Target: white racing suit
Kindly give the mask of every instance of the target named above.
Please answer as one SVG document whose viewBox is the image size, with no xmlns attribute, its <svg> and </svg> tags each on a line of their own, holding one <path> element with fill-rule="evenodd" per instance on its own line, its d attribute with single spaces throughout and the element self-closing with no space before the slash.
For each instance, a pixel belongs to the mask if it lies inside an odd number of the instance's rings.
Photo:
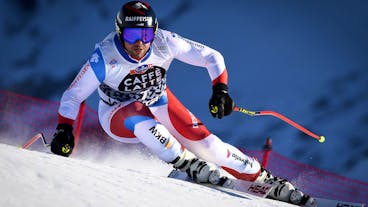
<svg viewBox="0 0 368 207">
<path fill-rule="evenodd" d="M 145 57 L 138 61 L 130 57 L 122 47 L 115 32 L 110 33 L 103 41 L 96 45 L 96 49 L 80 71 L 70 86 L 63 94 L 58 112 L 59 122 L 71 124 L 76 119 L 80 105 L 88 96 L 98 89 L 100 99 L 98 113 L 101 126 L 108 135 L 114 139 L 126 143 L 142 143 L 146 146 L 161 159 L 167 162 L 171 162 L 181 154 L 185 148 L 189 150 L 200 158 L 216 164 L 238 178 L 252 181 L 256 179 L 260 173 L 260 164 L 253 158 L 247 156 L 235 147 L 220 140 L 217 136 L 213 134 L 184 106 L 180 102 L 166 86 L 167 71 L 174 58 L 189 64 L 207 68 L 208 72 L 213 84 L 218 83 L 227 83 L 227 73 L 222 55 L 218 52 L 204 45 L 184 38 L 174 33 L 160 29 L 158 29 L 150 48 Z"/>
</svg>

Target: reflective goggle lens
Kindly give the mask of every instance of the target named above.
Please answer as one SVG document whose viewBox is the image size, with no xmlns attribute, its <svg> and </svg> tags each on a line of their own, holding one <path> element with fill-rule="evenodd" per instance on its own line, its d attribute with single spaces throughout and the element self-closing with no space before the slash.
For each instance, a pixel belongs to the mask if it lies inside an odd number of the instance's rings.
<svg viewBox="0 0 368 207">
<path fill-rule="evenodd" d="M 154 37 L 154 29 L 152 28 L 124 28 L 123 33 L 124 42 L 125 41 L 129 43 L 129 44 L 133 44 L 137 41 L 140 40 L 145 44 L 153 41 Z"/>
</svg>

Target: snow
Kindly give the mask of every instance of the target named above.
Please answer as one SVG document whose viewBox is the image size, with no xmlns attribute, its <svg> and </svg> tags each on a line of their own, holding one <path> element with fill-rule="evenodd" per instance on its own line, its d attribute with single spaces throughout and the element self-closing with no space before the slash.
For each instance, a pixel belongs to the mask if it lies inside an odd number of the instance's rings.
<svg viewBox="0 0 368 207">
<path fill-rule="evenodd" d="M 125 161 L 120 160 L 119 165 L 74 158 L 68 158 L 46 153 L 21 149 L 10 145 L 0 144 L 0 206 L 22 207 L 26 206 L 30 207 L 53 206 L 57 207 L 72 206 L 82 207 L 87 206 L 107 206 L 111 207 L 118 206 L 158 206 L 162 207 L 169 206 L 183 207 L 194 206 L 198 207 L 219 206 L 247 206 L 251 207 L 270 206 L 293 206 L 288 204 L 272 200 L 259 198 L 249 195 L 249 198 L 241 198 L 233 196 L 202 186 L 166 177 L 171 169 L 168 165 L 152 158 L 146 159 L 142 157 L 137 160 L 140 166 L 132 167 L 132 161 L 130 156 L 125 156 Z M 133 159 L 138 159 L 135 154 Z"/>
</svg>

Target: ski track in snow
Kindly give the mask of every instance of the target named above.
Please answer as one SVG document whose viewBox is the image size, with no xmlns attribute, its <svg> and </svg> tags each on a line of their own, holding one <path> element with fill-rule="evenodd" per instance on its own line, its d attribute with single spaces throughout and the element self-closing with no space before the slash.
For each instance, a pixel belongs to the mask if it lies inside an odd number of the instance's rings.
<svg viewBox="0 0 368 207">
<path fill-rule="evenodd" d="M 154 174 L 150 172 L 158 173 L 151 169 L 161 165 L 161 169 L 166 169 L 168 174 L 171 170 L 163 163 L 142 161 L 145 165 L 146 170 L 119 167 L 77 158 L 67 158 L 37 151 L 24 150 L 10 145 L 0 144 L 0 206 L 16 207 L 47 206 L 107 206 L 111 207 L 118 206 L 171 206 L 182 207 L 194 206 L 198 207 L 219 206 L 247 206 L 251 207 L 262 206 L 294 206 L 273 200 L 258 198 L 250 195 L 249 199 L 234 197 L 216 190 L 182 181 L 166 178 L 165 172 L 161 170 L 162 175 Z M 124 163 L 129 167 L 130 163 Z"/>
</svg>

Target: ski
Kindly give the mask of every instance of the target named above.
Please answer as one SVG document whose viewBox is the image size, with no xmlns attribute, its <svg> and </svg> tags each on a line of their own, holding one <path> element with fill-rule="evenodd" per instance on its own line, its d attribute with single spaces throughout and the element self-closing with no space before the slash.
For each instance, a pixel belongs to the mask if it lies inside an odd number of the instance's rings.
<svg viewBox="0 0 368 207">
<path fill-rule="evenodd" d="M 267 184 L 263 183 L 256 183 L 242 180 L 227 178 L 231 180 L 232 185 L 228 186 L 221 186 L 208 183 L 197 183 L 194 181 L 184 172 L 175 169 L 170 172 L 168 176 L 170 178 L 176 179 L 193 183 L 209 187 L 220 191 L 224 193 L 238 197 L 244 198 L 248 198 L 250 194 L 262 198 L 266 198 L 272 189 L 272 185 Z M 313 197 L 317 203 L 316 207 L 364 207 L 365 205 L 361 203 L 357 203 L 341 201 L 323 198 L 319 198 Z"/>
</svg>

